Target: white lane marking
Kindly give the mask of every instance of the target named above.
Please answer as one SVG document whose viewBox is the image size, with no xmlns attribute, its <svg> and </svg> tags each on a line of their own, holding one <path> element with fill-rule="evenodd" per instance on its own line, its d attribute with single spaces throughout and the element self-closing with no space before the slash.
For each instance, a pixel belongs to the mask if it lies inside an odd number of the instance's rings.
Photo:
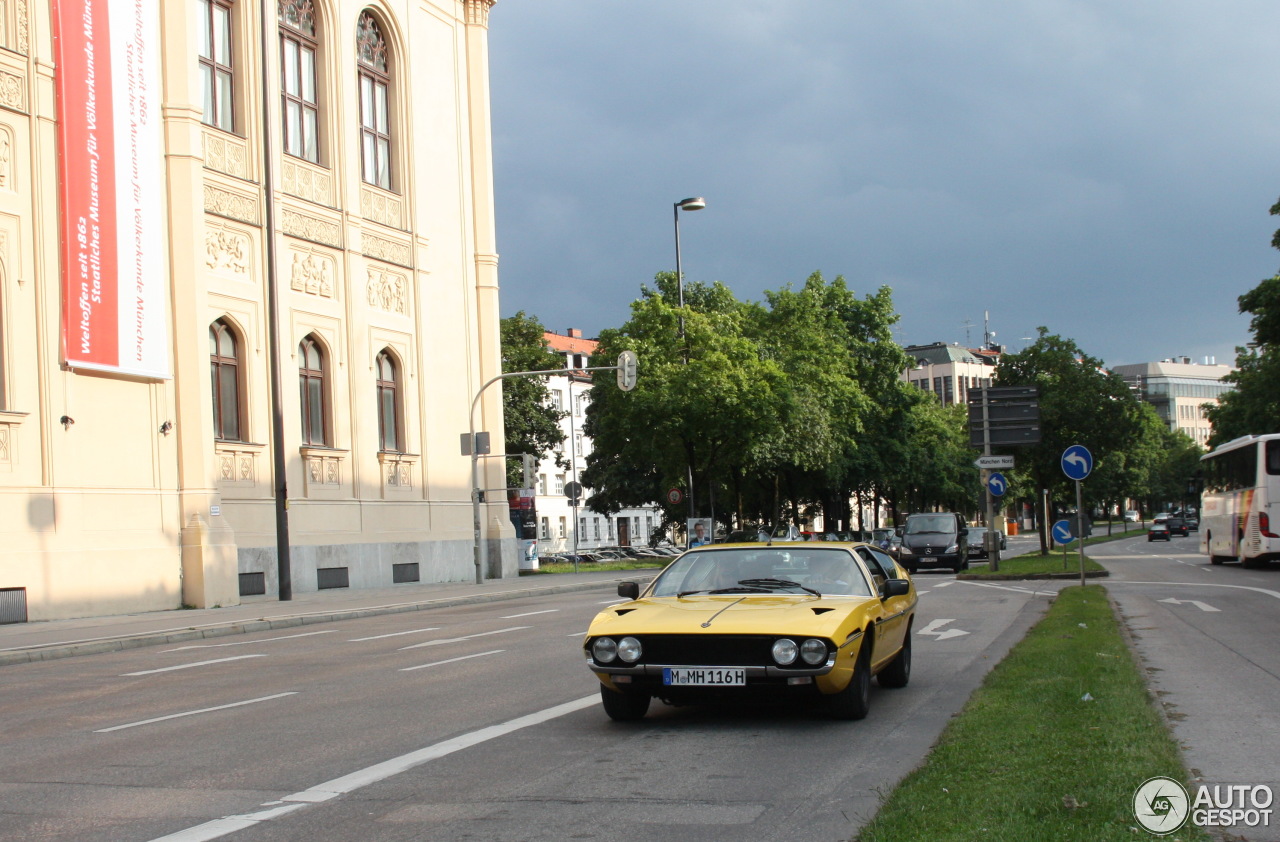
<svg viewBox="0 0 1280 842">
<path fill-rule="evenodd" d="M 955 583 L 956 580 L 952 580 L 950 581 L 945 581 L 939 582 L 934 585 L 935 588 L 940 588 L 949 586 Z"/>
<path fill-rule="evenodd" d="M 480 633 L 456 638 L 435 640 L 403 647 L 397 651 L 404 651 L 410 649 L 467 641 L 475 638 L 532 628 L 527 626 L 520 626 Z"/>
<path fill-rule="evenodd" d="M 362 638 L 348 640 L 348 642 L 362 642 L 419 633 L 439 630 L 439 627 L 427 627 L 427 628 L 404 631 Z"/>
<path fill-rule="evenodd" d="M 310 636 L 333 633 L 334 630 L 323 630 L 264 639 L 215 644 L 190 645 L 162 651 L 167 652 L 175 652 L 196 649 L 251 645 Z"/>
<path fill-rule="evenodd" d="M 534 611 L 501 617 L 500 619 L 511 619 L 542 614 L 553 613 L 557 613 L 560 609 L 546 609 L 544 610 Z"/>
<path fill-rule="evenodd" d="M 1032 594 L 1038 593 L 1037 591 L 1027 588 L 1019 586 L 1006 586 L 968 580 L 959 580 L 960 583 L 982 587 L 1007 590 L 1023 593 Z"/>
<path fill-rule="evenodd" d="M 1181 600 L 1174 598 L 1166 598 L 1168 599 L 1157 600 L 1162 603 L 1166 603 L 1174 605 L 1190 604 L 1195 606 L 1204 612 L 1220 613 L 1220 609 L 1209 605 L 1203 602 L 1195 600 Z"/>
<path fill-rule="evenodd" d="M 969 632 L 958 629 L 941 630 L 941 627 L 956 621 L 953 619 L 935 619 L 916 634 L 936 636 L 938 640 L 943 640 L 969 634 Z"/>
<path fill-rule="evenodd" d="M 315 803 L 320 803 L 381 781 L 438 758 L 598 704 L 598 693 L 462 735 L 400 756 L 287 796 L 266 809 L 258 812 L 228 816 L 152 840 L 152 842 L 208 842 L 242 829 L 268 821 Z"/>
<path fill-rule="evenodd" d="M 93 733 L 105 733 L 164 721 L 193 715 L 227 709 L 281 698 L 297 694 L 298 691 L 289 691 L 283 693 L 201 709 L 168 715 L 96 730 Z"/>
<path fill-rule="evenodd" d="M 578 638 L 585 637 L 587 633 L 585 630 L 584 632 L 580 632 L 572 633 L 566 636 L 573 638 Z"/>
<path fill-rule="evenodd" d="M 610 605 L 619 604 L 630 600 L 623 598 L 619 598 L 597 603 L 601 605 Z"/>
<path fill-rule="evenodd" d="M 925 590 L 917 590 L 917 596 L 923 595 L 928 593 L 931 591 Z"/>
<path fill-rule="evenodd" d="M 1131 584 L 1184 586 L 1202 588 L 1225 588 L 1249 590 L 1280 599 L 1280 592 L 1273 590 L 1258 587 L 1211 583 L 1153 582 L 1114 580 L 1109 579 L 1106 584 Z"/>
<path fill-rule="evenodd" d="M 167 667 L 124 674 L 120 677 L 126 677 L 141 676 L 185 669 L 214 664 L 222 663 L 244 659 L 266 657 L 264 654 L 251 654 L 211 660 Z"/>
<path fill-rule="evenodd" d="M 493 650 L 491 651 L 473 654 L 415 666 L 400 669 L 399 671 L 410 671 L 447 664 L 470 659 L 501 653 L 506 650 Z"/>
</svg>

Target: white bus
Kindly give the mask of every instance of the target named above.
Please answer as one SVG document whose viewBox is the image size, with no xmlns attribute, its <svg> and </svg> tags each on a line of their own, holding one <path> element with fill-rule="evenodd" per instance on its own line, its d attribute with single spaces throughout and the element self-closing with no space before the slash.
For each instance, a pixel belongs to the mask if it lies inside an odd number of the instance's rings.
<svg viewBox="0 0 1280 842">
<path fill-rule="evenodd" d="M 1207 554 L 1214 565 L 1238 558 L 1245 567 L 1261 566 L 1280 558 L 1280 488 L 1280 433 L 1242 437 L 1217 447 L 1201 459 L 1204 482 L 1200 516 L 1201 551 Z"/>
</svg>

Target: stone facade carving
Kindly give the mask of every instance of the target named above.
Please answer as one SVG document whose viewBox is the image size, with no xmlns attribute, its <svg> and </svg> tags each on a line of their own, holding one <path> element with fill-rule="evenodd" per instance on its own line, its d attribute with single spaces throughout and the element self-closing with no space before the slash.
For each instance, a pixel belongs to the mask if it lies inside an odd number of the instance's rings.
<svg viewBox="0 0 1280 842">
<path fill-rule="evenodd" d="M 281 189 L 286 193 L 308 201 L 327 206 L 333 206 L 332 177 L 328 172 L 320 168 L 305 164 L 285 156 L 281 172 Z"/>
<path fill-rule="evenodd" d="M 308 492 L 317 491 L 327 491 L 331 493 L 342 485 L 342 463 L 346 455 L 346 451 L 326 451 L 303 447 L 303 457 L 305 461 Z"/>
<path fill-rule="evenodd" d="M 398 197 L 365 187 L 361 187 L 361 215 L 365 218 L 391 228 L 403 229 L 403 203 Z"/>
<path fill-rule="evenodd" d="M 466 20 L 467 25 L 475 25 L 487 28 L 489 13 L 496 0 L 464 0 Z"/>
<path fill-rule="evenodd" d="M 247 147 L 245 140 L 228 136 L 220 132 L 206 129 L 202 134 L 202 141 L 205 167 L 220 172 L 245 180 L 249 180 Z"/>
<path fill-rule="evenodd" d="M 256 197 L 237 193 L 216 187 L 206 183 L 204 187 L 204 210 L 210 213 L 254 225 L 259 225 L 259 204 Z"/>
<path fill-rule="evenodd" d="M 206 233 L 206 267 L 214 273 L 239 276 L 243 279 L 248 276 L 250 244 L 248 236 L 222 228 L 207 228 Z"/>
<path fill-rule="evenodd" d="M 26 113 L 26 85 L 24 77 L 11 73 L 0 71 L 0 106 L 22 113 Z"/>
<path fill-rule="evenodd" d="M 0 423 L 0 466 L 12 466 L 11 429 L 11 425 Z"/>
<path fill-rule="evenodd" d="M 412 252 L 409 243 L 394 241 L 373 235 L 365 231 L 362 237 L 362 254 L 367 257 L 408 268 L 412 268 Z"/>
<path fill-rule="evenodd" d="M 373 267 L 368 267 L 367 299 L 369 304 L 378 309 L 402 315 L 408 315 L 408 283 L 406 278 L 402 275 Z"/>
<path fill-rule="evenodd" d="M 29 34 L 28 5 L 27 0 L 18 0 L 16 9 L 17 25 L 18 34 L 16 48 L 20 54 L 25 56 L 29 55 Z"/>
<path fill-rule="evenodd" d="M 284 233 L 305 240 L 341 249 L 341 228 L 338 223 L 314 217 L 284 208 L 280 215 L 280 230 Z"/>
<path fill-rule="evenodd" d="M 322 255 L 311 252 L 304 253 L 294 251 L 292 261 L 290 288 L 296 291 L 329 298 L 333 298 L 333 261 Z"/>
<path fill-rule="evenodd" d="M 229 483 L 251 485 L 257 482 L 256 453 L 220 449 L 218 453 L 219 465 L 219 476 L 222 483 Z"/>
</svg>

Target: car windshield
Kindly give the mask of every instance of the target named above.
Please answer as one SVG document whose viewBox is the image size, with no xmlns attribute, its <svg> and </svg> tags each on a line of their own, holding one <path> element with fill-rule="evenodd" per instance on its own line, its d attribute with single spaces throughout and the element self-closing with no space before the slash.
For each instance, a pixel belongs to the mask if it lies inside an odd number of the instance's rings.
<svg viewBox="0 0 1280 842">
<path fill-rule="evenodd" d="M 835 548 L 752 547 L 696 549 L 686 553 L 666 568 L 655 581 L 651 597 L 670 597 L 700 594 L 742 594 L 765 593 L 871 596 L 870 586 L 860 564 L 847 549 Z"/>
<path fill-rule="evenodd" d="M 909 519 L 905 530 L 907 534 L 936 533 L 948 533 L 954 531 L 955 519 L 944 515 L 924 516 L 913 517 Z"/>
</svg>

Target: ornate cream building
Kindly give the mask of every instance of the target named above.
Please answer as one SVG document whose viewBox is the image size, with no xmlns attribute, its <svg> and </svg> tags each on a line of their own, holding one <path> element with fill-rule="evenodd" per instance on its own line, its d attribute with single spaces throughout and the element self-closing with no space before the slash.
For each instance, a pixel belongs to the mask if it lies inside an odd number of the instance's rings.
<svg viewBox="0 0 1280 842">
<path fill-rule="evenodd" d="M 292 590 L 474 579 L 470 463 L 458 448 L 477 389 L 501 370 L 486 32 L 492 0 L 288 0 L 263 6 L 246 0 L 0 0 L 0 541 L 0 622 L 235 604 L 243 594 L 278 592 L 273 419 L 280 419 Z M 491 577 L 517 574 L 515 544 L 503 499 L 482 508 Z M 479 401 L 475 426 L 502 441 L 501 393 L 495 386 Z M 486 486 L 502 486 L 500 460 L 485 460 Z M 98 287 L 112 272 L 118 280 L 118 308 Z M 102 362 L 93 354 L 118 341 L 121 361 Z M 273 334 L 281 389 L 273 402 Z"/>
</svg>

